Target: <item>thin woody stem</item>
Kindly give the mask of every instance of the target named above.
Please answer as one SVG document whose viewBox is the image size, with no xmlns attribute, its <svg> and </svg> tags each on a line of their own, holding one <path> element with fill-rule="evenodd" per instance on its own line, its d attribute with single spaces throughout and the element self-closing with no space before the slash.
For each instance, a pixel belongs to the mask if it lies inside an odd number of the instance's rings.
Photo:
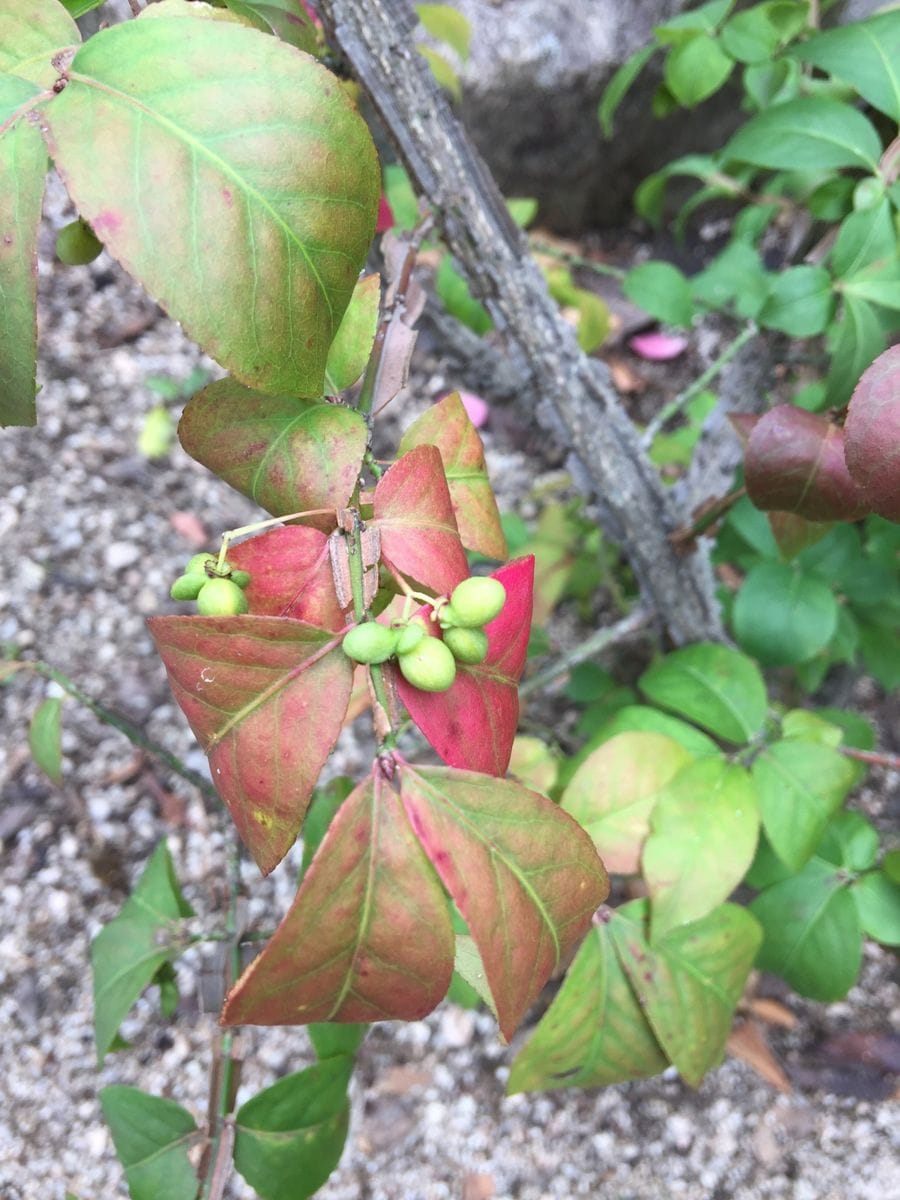
<svg viewBox="0 0 900 1200">
<path fill-rule="evenodd" d="M 653 612 L 638 608 L 614 625 L 601 628 L 574 648 L 555 659 L 548 667 L 526 680 L 519 688 L 519 696 L 527 696 L 541 690 L 577 665 L 615 644 L 648 630 L 654 618 Z"/>
<path fill-rule="evenodd" d="M 900 770 L 900 755 L 876 751 L 867 751 L 844 745 L 839 745 L 838 750 L 847 757 L 863 763 L 884 767 L 891 770 Z"/>
</svg>

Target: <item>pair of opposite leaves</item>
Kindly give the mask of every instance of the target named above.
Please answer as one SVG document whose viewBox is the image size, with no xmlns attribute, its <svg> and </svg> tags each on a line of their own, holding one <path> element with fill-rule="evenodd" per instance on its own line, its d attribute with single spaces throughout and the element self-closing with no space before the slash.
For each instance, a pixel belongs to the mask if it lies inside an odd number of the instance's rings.
<svg viewBox="0 0 900 1200">
<path fill-rule="evenodd" d="M 790 512 L 812 521 L 857 520 L 872 512 L 892 521 L 900 521 L 900 345 L 883 352 L 862 376 L 852 396 L 843 429 L 824 416 L 787 404 L 777 406 L 761 417 L 738 415 L 732 418 L 745 443 L 745 479 L 750 500 L 761 510 Z"/>
</svg>

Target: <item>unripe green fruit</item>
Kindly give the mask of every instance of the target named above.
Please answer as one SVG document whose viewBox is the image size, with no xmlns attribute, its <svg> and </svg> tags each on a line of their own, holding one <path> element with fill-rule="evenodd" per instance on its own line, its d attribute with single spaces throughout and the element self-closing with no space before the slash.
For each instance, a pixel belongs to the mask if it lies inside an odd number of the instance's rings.
<svg viewBox="0 0 900 1200">
<path fill-rule="evenodd" d="M 477 629 L 458 627 L 446 629 L 444 636 L 444 641 L 451 651 L 456 660 L 463 663 L 473 665 L 482 663 L 486 658 L 488 650 L 488 638 L 483 629 Z"/>
<path fill-rule="evenodd" d="M 204 552 L 193 555 L 186 565 L 185 570 L 185 574 L 201 573 L 206 573 L 206 567 L 208 563 L 214 566 L 217 561 L 217 555 L 208 552 Z"/>
<path fill-rule="evenodd" d="M 187 572 L 175 580 L 170 590 L 170 595 L 173 600 L 180 601 L 196 600 L 202 588 L 210 581 L 204 572 Z"/>
<path fill-rule="evenodd" d="M 397 632 L 375 621 L 367 621 L 352 628 L 345 636 L 342 643 L 345 654 L 356 662 L 368 664 L 379 664 L 384 662 L 394 654 L 397 643 Z"/>
<path fill-rule="evenodd" d="M 221 578 L 213 578 L 206 580 L 197 597 L 197 607 L 199 614 L 207 616 L 232 616 L 247 613 L 248 603 L 242 589 L 229 579 Z"/>
<path fill-rule="evenodd" d="M 461 582 L 454 590 L 450 598 L 450 604 L 441 612 L 441 623 L 447 627 L 480 628 L 492 620 L 501 612 L 506 600 L 506 590 L 501 582 L 493 578 L 473 576 Z"/>
<path fill-rule="evenodd" d="M 453 683 L 456 675 L 456 662 L 451 652 L 441 639 L 429 636 L 422 639 L 414 649 L 398 658 L 398 665 L 406 680 L 415 687 L 426 692 L 443 692 L 449 689 Z"/>
<path fill-rule="evenodd" d="M 426 627 L 423 619 L 414 617 L 400 630 L 396 648 L 396 654 L 401 655 L 411 652 L 421 641 L 425 635 Z"/>
<path fill-rule="evenodd" d="M 61 229 L 58 233 L 55 248 L 58 259 L 66 265 L 85 265 L 97 258 L 103 249 L 102 244 L 87 224 L 79 218 Z"/>
<path fill-rule="evenodd" d="M 231 572 L 230 579 L 240 587 L 240 588 L 245 589 L 249 584 L 251 580 L 251 576 L 249 572 L 236 569 Z"/>
</svg>

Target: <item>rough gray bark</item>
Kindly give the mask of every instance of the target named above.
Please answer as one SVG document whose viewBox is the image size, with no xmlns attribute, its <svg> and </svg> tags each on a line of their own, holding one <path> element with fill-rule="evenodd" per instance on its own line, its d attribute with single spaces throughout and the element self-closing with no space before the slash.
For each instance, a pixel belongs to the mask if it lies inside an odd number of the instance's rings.
<svg viewBox="0 0 900 1200">
<path fill-rule="evenodd" d="M 573 475 L 598 503 L 604 528 L 629 557 L 645 599 L 675 643 L 723 637 L 708 558 L 701 552 L 679 556 L 668 538 L 669 533 L 684 523 L 684 514 L 673 503 L 639 445 L 637 433 L 621 406 L 604 366 L 582 354 L 571 328 L 562 318 L 486 167 L 471 145 L 410 39 L 416 20 L 409 0 L 321 0 L 319 8 L 331 43 L 342 52 L 384 122 L 419 191 L 428 198 L 445 241 L 514 354 L 543 399 L 535 416 L 574 453 Z"/>
</svg>

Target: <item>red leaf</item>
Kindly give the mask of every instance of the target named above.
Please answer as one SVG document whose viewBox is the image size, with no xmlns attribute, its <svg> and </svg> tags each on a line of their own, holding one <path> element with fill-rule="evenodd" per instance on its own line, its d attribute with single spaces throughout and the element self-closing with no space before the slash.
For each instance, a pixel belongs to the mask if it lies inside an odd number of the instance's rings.
<svg viewBox="0 0 900 1200">
<path fill-rule="evenodd" d="M 451 499 L 440 452 L 436 447 L 422 445 L 399 458 L 378 483 L 374 495 L 374 524 L 380 528 L 383 560 L 393 569 L 438 594 L 449 594 L 457 583 L 468 576 L 468 567 L 453 512 Z"/>
<path fill-rule="evenodd" d="M 383 233 L 392 228 L 396 221 L 393 211 L 384 193 L 379 197 L 379 202 L 375 234 Z"/>
<path fill-rule="evenodd" d="M 346 622 L 336 596 L 328 553 L 328 540 L 320 531 L 304 526 L 287 526 L 274 529 L 228 549 L 228 560 L 234 567 L 250 572 L 251 580 L 245 591 L 251 615 L 291 617 L 328 630 L 341 630 Z"/>
<path fill-rule="evenodd" d="M 264 951 L 249 967 L 228 996 L 221 1020 L 226 1024 L 299 1024 L 317 1021 L 365 1022 L 388 1019 L 416 1020 L 433 1010 L 450 985 L 454 954 L 454 939 L 444 893 L 389 784 L 377 773 L 358 786 L 336 813 L 292 906 Z"/>
<path fill-rule="evenodd" d="M 413 768 L 404 764 L 400 768 L 401 796 L 417 836 L 468 925 L 479 950 L 504 1037 L 508 1040 L 552 973 L 562 965 L 589 928 L 592 915 L 608 894 L 608 877 L 590 839 L 577 823 L 548 799 L 513 782 L 443 767 Z"/>
<path fill-rule="evenodd" d="M 453 392 L 422 414 L 404 434 L 399 445 L 401 454 L 417 446 L 431 444 L 439 448 L 448 485 L 455 518 L 463 545 L 490 558 L 506 559 L 508 551 L 493 490 L 488 479 L 483 444 L 459 393 Z"/>
<path fill-rule="evenodd" d="M 822 415 L 785 404 L 773 408 L 756 423 L 751 432 L 745 453 L 745 477 L 748 494 L 759 509 L 789 511 L 814 521 L 855 520 L 869 511 L 869 505 L 848 472 L 844 457 L 844 438 L 842 430 Z"/>
<path fill-rule="evenodd" d="M 276 517 L 303 510 L 342 508 L 347 504 L 357 482 L 368 437 L 365 421 L 356 411 L 337 404 L 319 403 L 290 396 L 270 396 L 249 389 L 232 379 L 223 379 L 199 391 L 186 405 L 177 431 L 184 451 Z M 327 531 L 336 527 L 333 514 L 308 518 L 308 523 Z"/>
<path fill-rule="evenodd" d="M 851 398 L 844 428 L 847 467 L 852 477 L 865 494 L 874 512 L 889 520 L 900 521 L 900 346 L 893 346 L 878 357 L 862 376 Z"/>
<path fill-rule="evenodd" d="M 353 667 L 331 632 L 297 621 L 268 617 L 171 617 L 150 618 L 148 624 L 166 668 L 172 691 L 209 759 L 213 781 L 235 822 L 238 831 L 264 875 L 273 869 L 292 845 L 301 826 L 316 780 L 341 730 L 350 695 Z"/>
<path fill-rule="evenodd" d="M 507 600 L 501 613 L 485 627 L 489 644 L 486 662 L 476 666 L 457 665 L 457 679 L 448 691 L 440 693 L 426 693 L 412 686 L 397 671 L 397 686 L 400 697 L 413 720 L 438 754 L 448 765 L 499 776 L 506 772 L 518 723 L 518 683 L 524 667 L 530 631 L 533 599 L 534 557 L 529 556 L 507 563 L 492 574 L 506 586 Z M 440 636 L 431 625 L 432 636 Z"/>
</svg>

